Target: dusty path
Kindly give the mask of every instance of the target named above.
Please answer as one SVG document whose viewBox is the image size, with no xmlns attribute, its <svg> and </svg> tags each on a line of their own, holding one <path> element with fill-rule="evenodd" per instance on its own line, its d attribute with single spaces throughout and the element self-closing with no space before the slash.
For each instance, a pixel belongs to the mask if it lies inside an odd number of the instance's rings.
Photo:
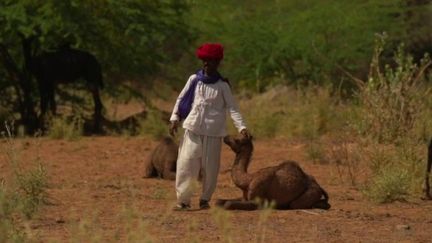
<svg viewBox="0 0 432 243">
<path fill-rule="evenodd" d="M 52 205 L 44 206 L 41 211 L 31 223 L 32 232 L 36 232 L 35 237 L 44 242 L 61 242 L 72 240 L 87 242 L 91 239 L 114 242 L 141 241 L 146 237 L 157 242 L 222 242 L 232 240 L 232 242 L 249 241 L 274 242 L 432 242 L 432 203 L 414 199 L 410 202 L 379 205 L 368 202 L 359 191 L 340 181 L 332 164 L 320 165 L 307 160 L 304 155 L 304 144 L 279 140 L 259 140 L 255 142 L 254 158 L 250 170 L 254 171 L 260 168 L 272 165 L 283 159 L 293 159 L 299 161 L 306 171 L 314 175 L 322 186 L 329 192 L 332 207 L 328 212 L 320 210 L 229 212 L 215 210 L 184 212 L 172 212 L 170 209 L 175 201 L 175 193 L 172 181 L 142 178 L 143 162 L 157 142 L 148 139 L 120 137 L 91 137 L 73 141 L 38 139 L 16 139 L 22 161 L 30 162 L 39 157 L 48 170 L 50 185 L 49 194 Z M 234 156 L 225 145 L 223 149 L 221 170 L 217 190 L 213 198 L 233 198 L 240 197 L 240 191 L 232 185 L 229 169 Z M 0 156 L 0 177 L 9 178 L 10 167 L 3 156 Z M 198 197 L 195 197 L 193 207 L 197 207 Z"/>
</svg>

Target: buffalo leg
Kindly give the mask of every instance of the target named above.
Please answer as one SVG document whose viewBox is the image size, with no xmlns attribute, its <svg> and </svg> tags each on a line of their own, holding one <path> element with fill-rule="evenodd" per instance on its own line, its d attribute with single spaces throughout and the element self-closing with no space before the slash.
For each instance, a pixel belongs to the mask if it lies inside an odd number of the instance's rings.
<svg viewBox="0 0 432 243">
<path fill-rule="evenodd" d="M 432 196 L 430 190 L 430 183 L 429 178 L 431 170 L 432 164 L 432 140 L 431 138 L 428 148 L 427 165 L 426 169 L 425 184 L 425 195 L 426 199 L 431 200 L 432 198 Z"/>
<path fill-rule="evenodd" d="M 102 112 L 103 107 L 98 88 L 94 87 L 91 87 L 91 91 L 93 96 L 94 104 L 94 131 L 96 132 L 100 132 L 101 128 Z"/>
</svg>

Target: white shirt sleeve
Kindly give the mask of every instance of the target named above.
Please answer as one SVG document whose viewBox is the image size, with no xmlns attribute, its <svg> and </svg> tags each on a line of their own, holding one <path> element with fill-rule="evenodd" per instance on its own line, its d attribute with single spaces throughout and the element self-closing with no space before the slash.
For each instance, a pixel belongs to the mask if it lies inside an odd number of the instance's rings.
<svg viewBox="0 0 432 243">
<path fill-rule="evenodd" d="M 192 80 L 194 79 L 196 75 L 194 74 L 195 75 L 191 75 L 179 95 L 174 106 L 170 119 L 170 121 L 179 121 L 180 119 L 179 115 L 178 114 L 178 108 L 180 101 L 183 97 L 191 85 L 192 84 Z"/>
<path fill-rule="evenodd" d="M 223 91 L 223 96 L 225 101 L 226 107 L 229 112 L 234 124 L 238 131 L 239 132 L 244 129 L 246 129 L 246 125 L 241 114 L 240 115 L 239 109 L 235 100 L 232 94 L 230 86 L 226 82 L 222 89 Z"/>
</svg>

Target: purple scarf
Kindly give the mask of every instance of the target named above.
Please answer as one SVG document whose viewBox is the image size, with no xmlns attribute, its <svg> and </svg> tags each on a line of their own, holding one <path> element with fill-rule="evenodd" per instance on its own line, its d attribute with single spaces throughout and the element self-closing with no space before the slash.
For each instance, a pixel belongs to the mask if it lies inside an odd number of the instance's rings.
<svg viewBox="0 0 432 243">
<path fill-rule="evenodd" d="M 217 81 L 221 79 L 223 80 L 222 76 L 218 73 L 215 74 L 217 75 L 211 76 L 206 76 L 204 72 L 205 71 L 201 69 L 196 73 L 196 77 L 192 80 L 192 82 L 190 86 L 182 98 L 179 103 L 178 110 L 178 114 L 180 118 L 180 120 L 184 120 L 187 117 L 191 110 L 193 101 L 194 101 L 194 95 L 195 91 L 198 81 L 201 81 L 206 84 L 213 84 L 217 82 Z"/>
</svg>

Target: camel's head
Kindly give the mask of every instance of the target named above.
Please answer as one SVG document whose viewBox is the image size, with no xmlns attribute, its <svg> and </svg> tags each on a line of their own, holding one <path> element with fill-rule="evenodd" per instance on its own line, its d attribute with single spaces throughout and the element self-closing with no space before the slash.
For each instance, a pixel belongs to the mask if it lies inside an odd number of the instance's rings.
<svg viewBox="0 0 432 243">
<path fill-rule="evenodd" d="M 252 136 L 248 138 L 244 137 L 243 135 L 233 136 L 227 135 L 229 136 L 224 137 L 224 143 L 226 144 L 237 154 L 241 152 L 252 152 L 253 148 L 253 145 L 252 140 L 253 140 Z"/>
</svg>

